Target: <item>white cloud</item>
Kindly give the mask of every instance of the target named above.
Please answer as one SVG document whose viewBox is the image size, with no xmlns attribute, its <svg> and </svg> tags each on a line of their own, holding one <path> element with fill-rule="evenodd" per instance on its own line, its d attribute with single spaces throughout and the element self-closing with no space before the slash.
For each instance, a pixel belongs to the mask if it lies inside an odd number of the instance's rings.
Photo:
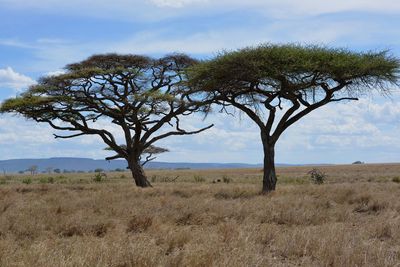
<svg viewBox="0 0 400 267">
<path fill-rule="evenodd" d="M 35 82 L 35 81 L 29 77 L 22 74 L 16 72 L 10 67 L 5 67 L 7 68 L 0 69 L 0 88 L 8 88 L 13 89 L 17 91 L 20 91 L 25 89 L 31 85 L 36 83 Z"/>
<path fill-rule="evenodd" d="M 336 0 L 326 1 L 304 0 L 300 1 L 290 0 L 249 0 L 245 1 L 241 0 L 154 0 L 141 1 L 123 0 L 72 0 L 68 1 L 54 0 L 0 0 L 0 6 L 17 9 L 25 9 L 29 10 L 38 9 L 45 12 L 53 13 L 55 12 L 63 14 L 113 18 L 117 19 L 140 20 L 160 20 L 166 18 L 181 16 L 185 16 L 189 14 L 199 14 L 199 12 L 210 14 L 223 13 L 235 10 L 252 10 L 258 13 L 263 13 L 271 18 L 288 18 L 292 19 L 296 17 L 314 16 L 329 13 L 353 11 L 363 11 L 375 13 L 392 13 L 396 14 L 400 12 L 400 2 L 392 0 L 383 0 L 379 1 L 371 0 Z"/>
<path fill-rule="evenodd" d="M 42 124 L 38 124 L 24 119 L 22 117 L 6 115 L 2 115 L 0 118 L 0 146 L 13 145 L 20 146 L 19 149 L 22 147 L 28 147 L 33 144 L 40 145 L 46 145 L 54 143 L 54 139 L 52 134 L 48 127 Z"/>
<path fill-rule="evenodd" d="M 150 2 L 159 7 L 164 7 L 181 8 L 189 5 L 201 3 L 205 3 L 204 4 L 209 2 L 209 0 L 150 0 Z"/>
<path fill-rule="evenodd" d="M 350 162 L 349 157 L 355 154 L 371 161 L 385 161 L 386 156 L 391 155 L 391 151 L 400 149 L 400 103 L 377 97 L 372 99 L 362 99 L 356 102 L 330 104 L 313 112 L 289 128 L 278 142 L 278 146 L 284 157 L 293 162 L 291 151 L 296 155 L 296 151 L 302 151 L 303 154 L 307 154 L 306 158 L 311 158 L 312 154 L 321 156 L 319 162 L 329 162 L 329 158 L 339 155 L 341 157 L 336 162 Z M 371 149 L 377 152 L 369 153 Z M 303 162 L 301 157 L 299 162 Z"/>
<path fill-rule="evenodd" d="M 67 73 L 66 72 L 65 70 L 54 70 L 56 71 L 52 71 L 45 73 L 45 76 L 55 76 L 63 74 Z"/>
</svg>

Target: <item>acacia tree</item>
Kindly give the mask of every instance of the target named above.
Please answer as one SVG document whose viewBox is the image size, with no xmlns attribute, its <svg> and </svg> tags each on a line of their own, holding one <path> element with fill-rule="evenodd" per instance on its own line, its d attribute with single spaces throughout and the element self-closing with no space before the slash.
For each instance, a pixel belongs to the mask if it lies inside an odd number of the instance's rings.
<svg viewBox="0 0 400 267">
<path fill-rule="evenodd" d="M 135 55 L 104 54 L 106 55 L 95 55 L 79 63 L 67 65 L 65 74 L 41 78 L 37 85 L 33 85 L 25 92 L 18 97 L 6 100 L 0 107 L 0 111 L 21 114 L 30 119 L 48 124 L 56 130 L 67 131 L 68 135 L 61 135 L 55 134 L 55 138 L 71 138 L 84 135 L 99 135 L 111 151 L 115 151 L 116 155 L 106 158 L 110 160 L 120 158 L 126 159 L 137 187 L 143 187 L 151 186 L 144 173 L 142 163 L 154 159 L 153 155 L 168 151 L 153 144 L 158 141 L 169 136 L 197 134 L 213 126 L 211 125 L 198 130 L 190 131 L 181 128 L 180 118 L 202 110 L 198 101 L 188 101 L 188 90 L 184 84 L 186 77 L 184 70 L 197 62 L 193 59 L 183 54 L 174 54 L 158 59 Z M 104 129 L 104 122 L 117 126 L 123 137 L 123 144 L 118 143 L 116 136 L 109 130 Z M 141 158 L 146 154 L 146 159 Z"/>
<path fill-rule="evenodd" d="M 193 91 L 205 93 L 209 99 L 213 99 L 224 108 L 231 105 L 244 113 L 259 126 L 264 155 L 263 193 L 275 190 L 277 179 L 275 169 L 275 146 L 279 138 L 285 130 L 306 115 L 315 110 L 329 103 L 343 101 L 357 100 L 359 96 L 374 89 L 379 89 L 384 93 L 388 86 L 397 82 L 399 70 L 399 60 L 389 55 L 387 51 L 359 53 L 343 49 L 334 49 L 316 46 L 282 45 L 271 45 L 267 44 L 252 48 L 247 48 L 232 52 L 226 52 L 193 67 L 189 79 Z"/>
</svg>

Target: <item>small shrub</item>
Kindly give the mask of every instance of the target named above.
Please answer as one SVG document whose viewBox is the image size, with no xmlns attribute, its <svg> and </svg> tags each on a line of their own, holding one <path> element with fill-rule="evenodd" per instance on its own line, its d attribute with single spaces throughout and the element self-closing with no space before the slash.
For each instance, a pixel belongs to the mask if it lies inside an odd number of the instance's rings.
<svg viewBox="0 0 400 267">
<path fill-rule="evenodd" d="M 140 233 L 145 231 L 152 225 L 153 221 L 151 217 L 143 216 L 144 217 L 133 216 L 129 221 L 128 223 L 126 232 L 135 233 Z"/>
<path fill-rule="evenodd" d="M 80 236 L 89 235 L 97 237 L 104 237 L 108 231 L 109 225 L 104 223 L 98 223 L 94 224 L 87 224 L 89 225 L 82 224 L 70 225 L 66 225 L 62 227 L 56 232 L 59 236 L 63 237 L 67 237 Z M 61 210 L 59 206 L 60 211 L 61 213 Z M 58 209 L 56 212 L 58 213 Z"/>
<path fill-rule="evenodd" d="M 152 184 L 153 183 L 157 181 L 157 175 L 152 175 L 150 181 L 151 179 Z"/>
<path fill-rule="evenodd" d="M 197 225 L 201 225 L 201 220 L 198 219 L 200 218 L 193 213 L 189 212 L 187 213 L 186 213 L 181 216 L 175 221 L 176 225 L 180 226 Z"/>
<path fill-rule="evenodd" d="M 68 226 L 63 229 L 60 229 L 58 233 L 61 237 L 65 237 L 82 236 L 83 234 L 83 232 L 82 227 L 80 227 L 75 225 L 73 226 Z"/>
<path fill-rule="evenodd" d="M 7 183 L 5 178 L 1 178 L 0 180 L 0 184 L 6 184 Z"/>
<path fill-rule="evenodd" d="M 233 180 L 232 179 L 225 175 L 222 177 L 222 180 L 223 182 L 228 184 L 229 183 Z"/>
<path fill-rule="evenodd" d="M 371 202 L 370 199 L 363 199 L 365 200 L 360 200 L 360 201 L 357 206 L 353 209 L 353 212 L 362 213 L 374 214 L 378 213 L 383 210 L 384 210 L 388 207 L 388 203 L 386 202 L 381 202 L 375 201 Z"/>
<path fill-rule="evenodd" d="M 323 184 L 326 178 L 326 174 L 319 170 L 315 168 L 308 172 L 308 173 L 310 176 L 311 182 L 315 184 Z"/>
<path fill-rule="evenodd" d="M 50 183 L 52 183 L 50 184 L 54 183 L 55 180 L 54 177 L 44 177 L 40 178 L 39 182 L 43 184 Z"/>
<path fill-rule="evenodd" d="M 400 177 L 394 177 L 392 180 L 392 182 L 399 183 L 400 183 Z"/>
<path fill-rule="evenodd" d="M 194 175 L 194 181 L 198 183 L 205 182 L 205 178 L 199 175 Z"/>
<path fill-rule="evenodd" d="M 106 224 L 102 223 L 98 223 L 98 224 L 91 225 L 88 230 L 93 236 L 100 237 L 104 237 L 106 234 L 108 230 L 109 226 Z"/>
<path fill-rule="evenodd" d="M 32 179 L 30 178 L 24 178 L 22 181 L 22 183 L 27 184 L 31 184 L 32 183 Z"/>
<path fill-rule="evenodd" d="M 104 181 L 107 177 L 108 176 L 104 173 L 100 172 L 96 172 L 93 178 L 93 181 L 96 182 L 100 182 Z"/>
</svg>

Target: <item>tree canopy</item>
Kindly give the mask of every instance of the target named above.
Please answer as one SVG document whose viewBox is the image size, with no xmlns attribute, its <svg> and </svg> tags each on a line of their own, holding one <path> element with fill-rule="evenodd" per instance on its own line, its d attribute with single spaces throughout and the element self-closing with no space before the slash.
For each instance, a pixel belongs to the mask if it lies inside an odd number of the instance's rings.
<svg viewBox="0 0 400 267">
<path fill-rule="evenodd" d="M 143 187 L 150 186 L 140 165 L 141 154 L 152 155 L 168 151 L 157 147 L 153 143 L 169 136 L 195 134 L 212 127 L 211 125 L 198 130 L 188 131 L 183 128 L 180 122 L 180 117 L 201 111 L 201 103 L 189 98 L 189 90 L 185 84 L 186 78 L 185 68 L 194 65 L 197 61 L 184 54 L 173 54 L 157 59 L 136 55 L 105 54 L 92 56 L 82 62 L 67 65 L 64 74 L 53 76 L 43 77 L 20 96 L 6 100 L 0 107 L 0 111 L 21 114 L 38 122 L 48 123 L 54 129 L 69 132 L 65 135 L 54 134 L 56 138 L 70 138 L 85 135 L 97 135 L 117 154 L 107 159 L 123 158 L 127 160 L 136 184 Z M 97 123 L 102 120 L 106 121 L 110 125 L 116 125 L 122 134 L 124 143 L 120 144 L 116 136 L 102 125 Z M 151 156 L 146 157 L 146 161 L 151 160 Z"/>
<path fill-rule="evenodd" d="M 398 82 L 400 62 L 387 51 L 367 52 L 355 52 L 345 49 L 338 49 L 319 46 L 304 46 L 292 44 L 284 45 L 277 45 L 267 44 L 256 47 L 250 47 L 231 52 L 223 52 L 214 58 L 191 67 L 190 76 L 190 85 L 193 91 L 203 94 L 206 99 L 212 99 L 223 107 L 230 106 L 236 107 L 245 113 L 259 126 L 264 150 L 264 168 L 263 191 L 275 190 L 276 178 L 274 160 L 275 153 L 274 148 L 278 139 L 287 128 L 312 111 L 331 102 L 355 100 L 360 96 L 375 89 L 385 93 L 390 86 Z"/>
</svg>

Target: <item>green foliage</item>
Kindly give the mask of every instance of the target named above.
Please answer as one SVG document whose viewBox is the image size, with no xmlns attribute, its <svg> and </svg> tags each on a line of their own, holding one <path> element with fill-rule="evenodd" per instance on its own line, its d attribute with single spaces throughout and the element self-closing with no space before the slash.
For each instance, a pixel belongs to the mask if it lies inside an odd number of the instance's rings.
<svg viewBox="0 0 400 267">
<path fill-rule="evenodd" d="M 396 183 L 400 183 L 400 177 L 395 177 L 391 179 L 393 180 L 392 181 Z"/>
<path fill-rule="evenodd" d="M 55 178 L 53 177 L 41 177 L 39 180 L 40 183 L 45 184 L 49 183 L 52 184 L 55 182 Z"/>
<path fill-rule="evenodd" d="M 310 174 L 310 178 L 312 182 L 312 183 L 317 184 L 323 184 L 326 178 L 326 174 L 323 172 L 315 168 L 308 172 L 309 176 Z"/>
<path fill-rule="evenodd" d="M 22 181 L 22 183 L 27 184 L 31 184 L 32 183 L 32 179 L 30 178 L 24 178 Z"/>
<path fill-rule="evenodd" d="M 193 177 L 195 182 L 200 183 L 205 182 L 205 178 L 199 175 L 194 175 L 194 177 Z"/>
<path fill-rule="evenodd" d="M 266 86 L 263 90 L 278 91 L 283 80 L 290 81 L 291 85 L 290 90 L 318 89 L 313 81 L 317 83 L 339 81 L 352 81 L 351 86 L 347 86 L 344 90 L 350 90 L 354 92 L 362 86 L 381 88 L 390 83 L 397 83 L 400 63 L 398 59 L 392 56 L 386 51 L 360 53 L 344 49 L 339 49 L 313 45 L 305 46 L 292 44 L 284 45 L 277 45 L 267 44 L 256 47 L 250 47 L 231 52 L 222 53 L 212 60 L 204 62 L 191 68 L 190 75 L 190 83 L 206 91 L 218 90 L 248 90 L 251 83 L 262 83 Z"/>
<path fill-rule="evenodd" d="M 105 180 L 107 177 L 106 173 L 98 172 L 96 172 L 93 178 L 93 181 L 96 182 L 101 182 L 105 181 Z"/>
<path fill-rule="evenodd" d="M 223 182 L 229 184 L 227 183 L 233 182 L 231 181 L 233 180 L 226 175 L 225 174 L 222 178 L 222 180 Z"/>
</svg>

